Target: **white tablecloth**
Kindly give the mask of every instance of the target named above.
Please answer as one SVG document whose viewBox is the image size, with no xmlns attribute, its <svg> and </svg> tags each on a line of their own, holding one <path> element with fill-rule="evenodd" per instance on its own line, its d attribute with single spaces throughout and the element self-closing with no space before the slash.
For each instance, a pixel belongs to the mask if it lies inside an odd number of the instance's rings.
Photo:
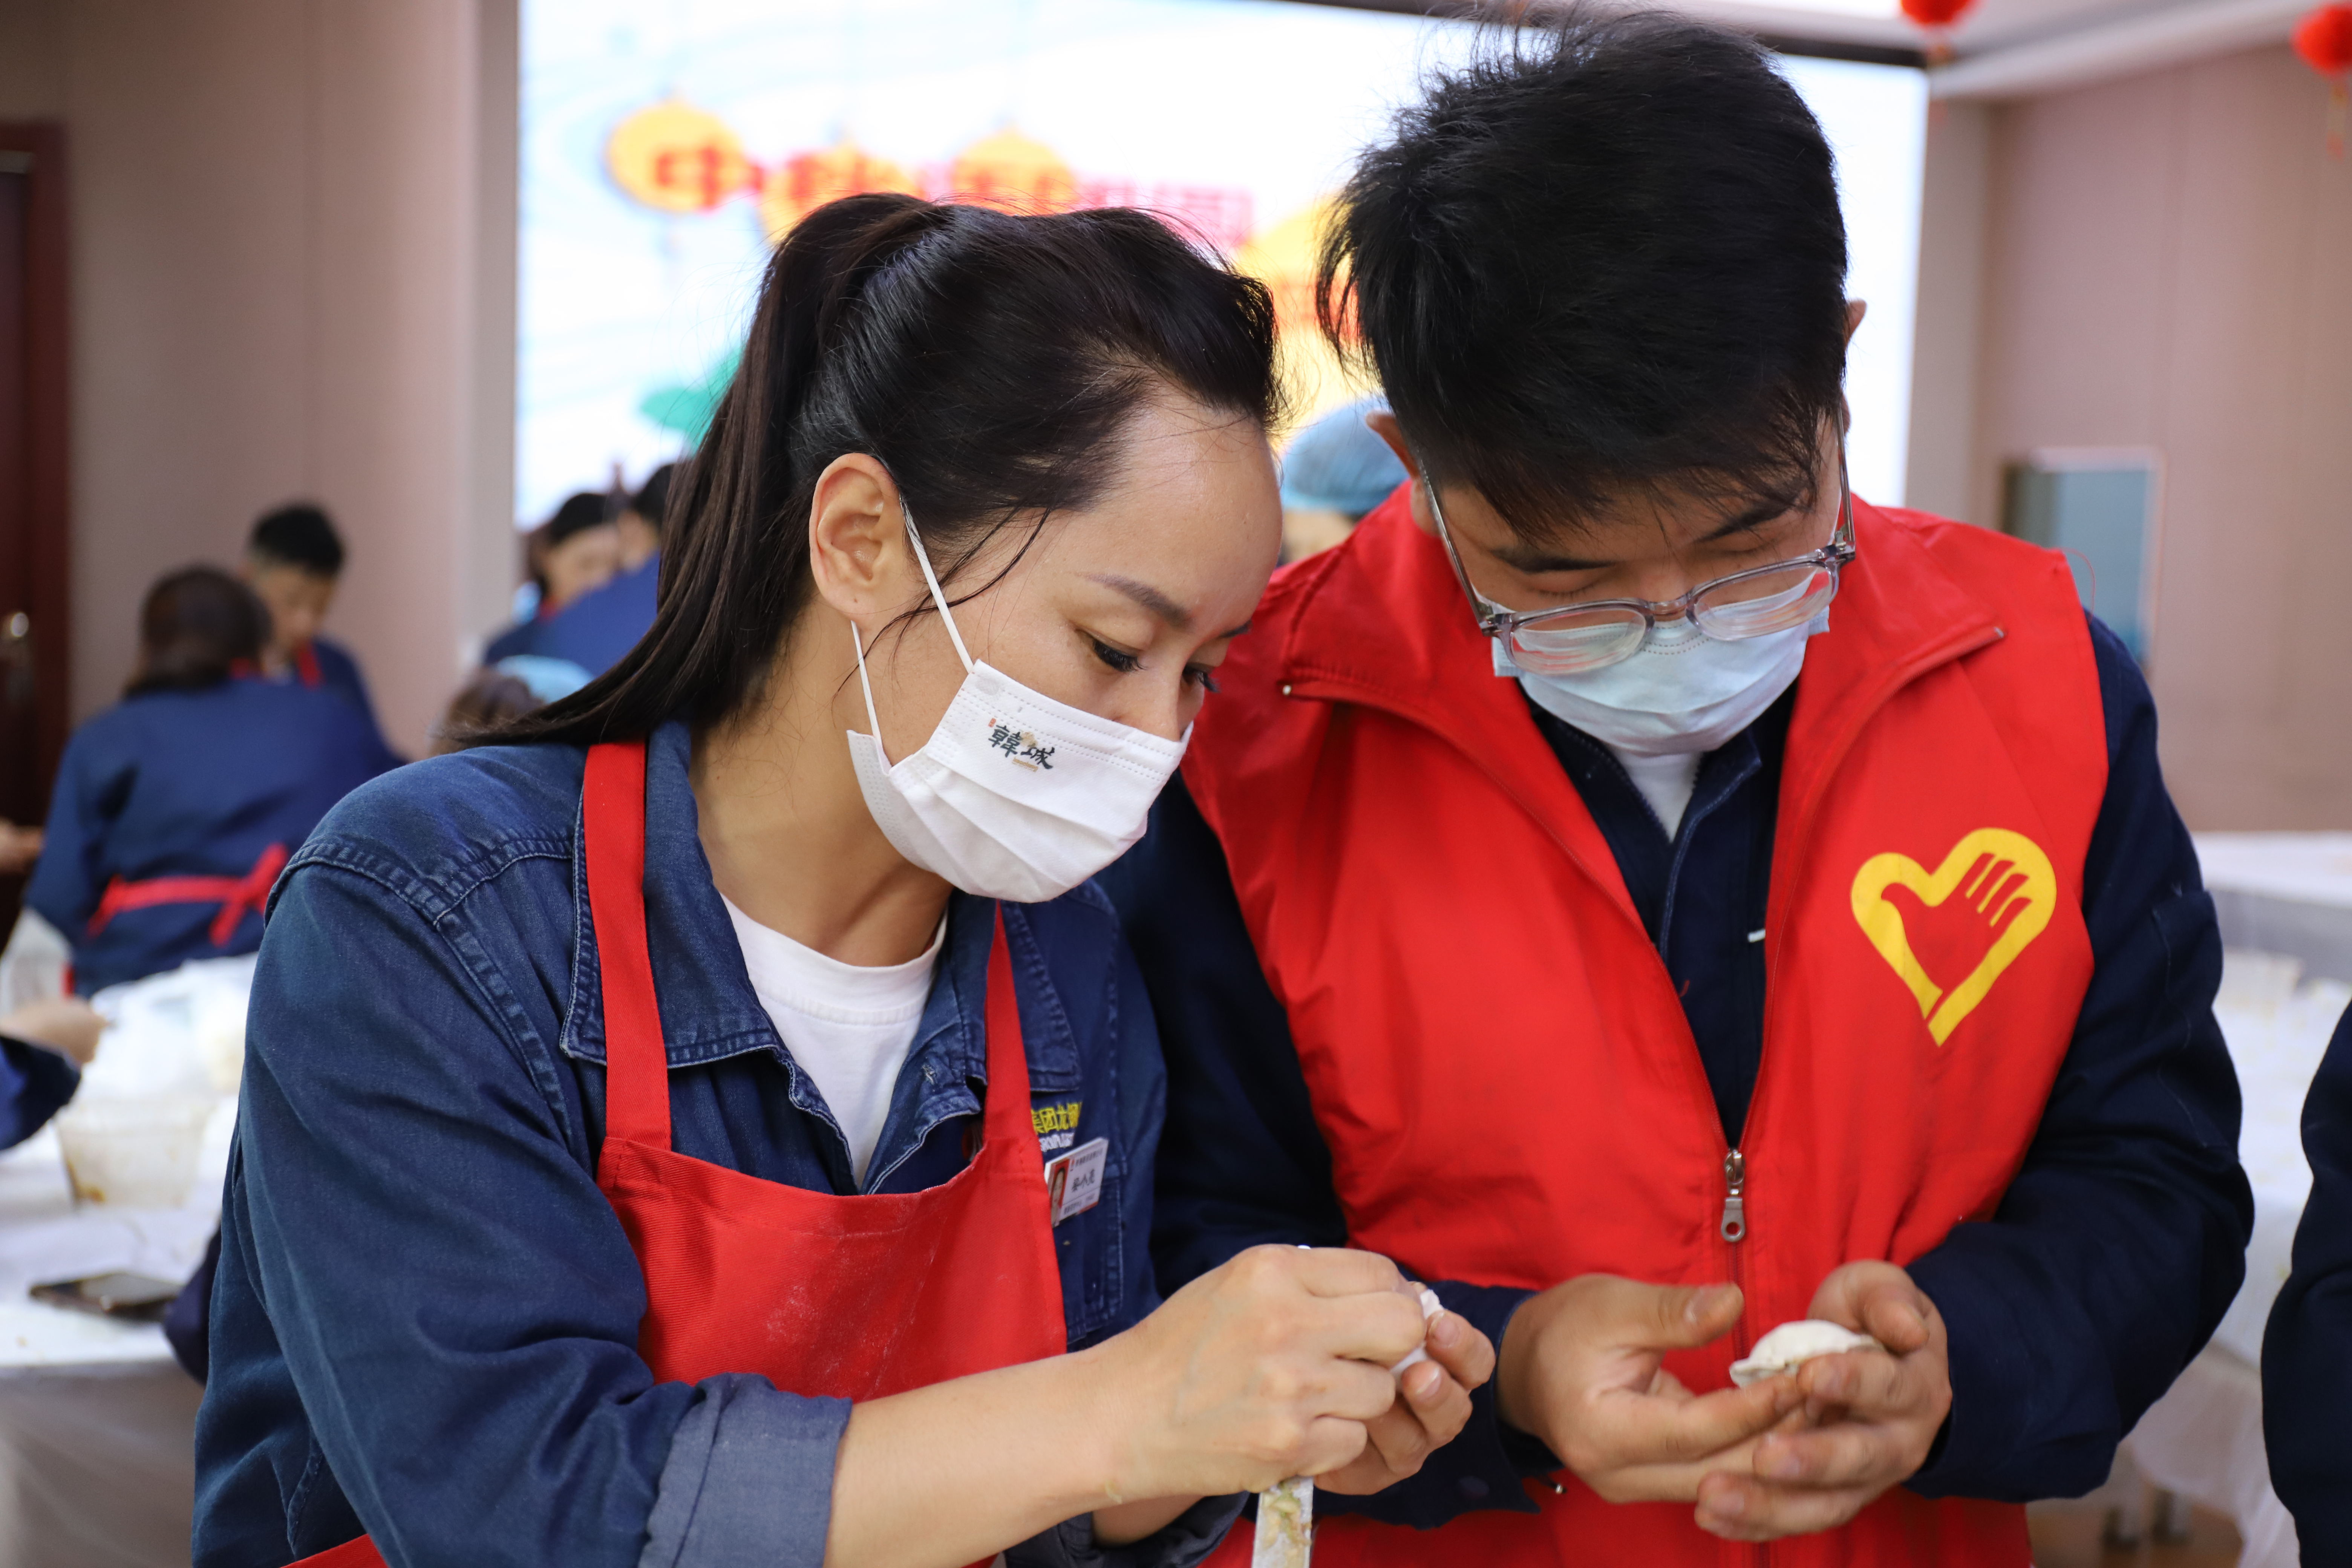
<svg viewBox="0 0 2352 1568">
<path fill-rule="evenodd" d="M 187 1563 L 193 1487 L 192 1438 L 200 1389 L 173 1362 L 160 1329 L 49 1307 L 26 1297 L 30 1285 L 121 1269 L 178 1279 L 194 1271 L 216 1221 L 220 1168 L 225 1163 L 229 1112 L 224 1110 L 209 1131 L 205 1167 L 188 1208 L 136 1211 L 74 1204 L 53 1131 L 0 1155 L 0 1564 L 35 1568 L 181 1568 Z"/>
</svg>

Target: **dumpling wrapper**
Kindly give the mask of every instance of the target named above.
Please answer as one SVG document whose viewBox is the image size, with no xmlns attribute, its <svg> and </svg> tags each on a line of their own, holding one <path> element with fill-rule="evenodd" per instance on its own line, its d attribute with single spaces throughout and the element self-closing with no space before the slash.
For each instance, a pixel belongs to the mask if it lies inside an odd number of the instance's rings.
<svg viewBox="0 0 2352 1568">
<path fill-rule="evenodd" d="M 1782 1324 L 1758 1340 L 1748 1357 L 1734 1363 L 1729 1373 L 1736 1385 L 1746 1387 L 1777 1375 L 1792 1373 L 1804 1363 L 1818 1356 L 1852 1351 L 1885 1349 L 1875 1339 L 1826 1321 L 1804 1320 Z"/>
</svg>

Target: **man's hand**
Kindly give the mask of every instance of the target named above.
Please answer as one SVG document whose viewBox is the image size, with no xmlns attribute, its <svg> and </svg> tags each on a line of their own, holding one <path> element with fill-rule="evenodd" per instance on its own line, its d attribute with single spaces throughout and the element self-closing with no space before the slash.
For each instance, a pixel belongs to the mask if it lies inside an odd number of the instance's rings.
<svg viewBox="0 0 2352 1568">
<path fill-rule="evenodd" d="M 1756 1445 L 1750 1462 L 1706 1478 L 1699 1489 L 1698 1524 L 1728 1540 L 1757 1541 L 1834 1528 L 1845 1523 L 1881 1493 L 1908 1479 L 1924 1464 L 1951 1405 L 1945 1327 L 1933 1304 L 1904 1270 L 1889 1263 L 1864 1260 L 1832 1271 L 1816 1294 L 1808 1315 L 1870 1334 L 1886 1348 L 1819 1357 L 1803 1364 L 1794 1378 L 1803 1395 L 1807 1430 L 1775 1433 Z"/>
<path fill-rule="evenodd" d="M 1471 1415 L 1470 1393 L 1486 1383 L 1495 1371 L 1496 1352 L 1487 1338 L 1457 1314 L 1446 1310 L 1429 1320 L 1425 1347 L 1432 1360 L 1407 1369 L 1399 1379 L 1399 1397 L 1388 1412 L 1365 1424 L 1369 1440 L 1363 1451 L 1349 1464 L 1315 1478 L 1318 1489 L 1360 1495 L 1375 1492 L 1417 1473 L 1431 1453 L 1456 1437 Z"/>
<path fill-rule="evenodd" d="M 1729 1466 L 1744 1469 L 1755 1439 L 1804 1403 L 1792 1378 L 1774 1378 L 1748 1388 L 1695 1395 L 1661 1365 L 1665 1351 L 1705 1345 L 1730 1331 L 1739 1316 L 1742 1294 L 1734 1286 L 1663 1287 L 1601 1274 L 1568 1280 L 1526 1301 L 1507 1328 L 1497 1371 L 1497 1405 L 1504 1421 L 1544 1440 L 1575 1475 L 1610 1502 L 1696 1500 L 1703 1476 Z"/>
</svg>

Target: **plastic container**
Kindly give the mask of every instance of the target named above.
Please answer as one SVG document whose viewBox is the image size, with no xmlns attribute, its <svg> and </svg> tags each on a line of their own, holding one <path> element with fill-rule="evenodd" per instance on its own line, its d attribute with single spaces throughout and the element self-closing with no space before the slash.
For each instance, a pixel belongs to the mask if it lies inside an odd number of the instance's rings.
<svg viewBox="0 0 2352 1568">
<path fill-rule="evenodd" d="M 69 1180 L 78 1201 L 121 1207 L 175 1208 L 186 1202 L 197 1172 L 206 1127 L 220 1101 L 214 1096 L 161 1095 L 79 1098 L 59 1113 L 55 1123 Z"/>
</svg>

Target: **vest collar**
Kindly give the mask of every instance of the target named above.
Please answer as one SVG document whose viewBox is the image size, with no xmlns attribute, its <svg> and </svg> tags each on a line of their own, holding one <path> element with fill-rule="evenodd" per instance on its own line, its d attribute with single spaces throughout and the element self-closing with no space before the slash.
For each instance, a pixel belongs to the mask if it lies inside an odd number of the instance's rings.
<svg viewBox="0 0 2352 1568">
<path fill-rule="evenodd" d="M 1343 546 L 1302 571 L 1278 665 L 1283 689 L 1298 698 L 1353 703 L 1391 712 L 1461 750 L 1548 829 L 1582 869 L 1639 924 L 1607 845 L 1538 731 L 1516 681 L 1493 676 L 1490 654 L 1438 541 L 1412 522 L 1408 486 L 1401 486 Z M 1911 681 L 2001 637 L 1990 607 L 1942 568 L 1915 529 L 1857 499 L 1853 504 L 1857 555 L 1843 572 L 1828 631 L 1811 639 L 1799 684 L 1782 782 L 1782 852 L 1794 864 L 1828 782 L 1869 717 Z"/>
</svg>

